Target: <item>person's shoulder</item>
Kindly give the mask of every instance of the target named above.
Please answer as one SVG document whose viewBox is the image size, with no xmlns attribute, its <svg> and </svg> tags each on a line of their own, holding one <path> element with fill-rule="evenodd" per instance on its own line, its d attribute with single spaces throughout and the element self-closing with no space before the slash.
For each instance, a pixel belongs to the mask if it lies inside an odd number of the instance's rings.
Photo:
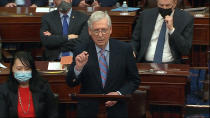
<svg viewBox="0 0 210 118">
<path fill-rule="evenodd" d="M 87 19 L 88 17 L 88 15 L 82 12 L 76 10 L 72 10 L 72 14 L 75 15 L 81 19 L 85 19 L 83 18 Z"/>
<path fill-rule="evenodd" d="M 57 10 L 53 10 L 55 11 L 52 11 L 48 13 L 43 15 L 42 18 L 51 18 L 55 16 L 55 15 L 59 13 Z"/>
<path fill-rule="evenodd" d="M 178 16 L 182 18 L 188 18 L 193 19 L 194 18 L 193 15 L 188 12 L 183 10 L 183 9 L 176 8 L 175 10 L 179 15 Z"/>
<path fill-rule="evenodd" d="M 145 14 L 156 12 L 157 12 L 158 8 L 156 6 L 155 8 L 151 8 L 143 10 L 142 13 Z"/>
<path fill-rule="evenodd" d="M 125 49 L 130 48 L 130 44 L 126 42 L 115 39 L 111 39 L 109 40 L 111 44 L 112 45 L 113 45 L 121 49 Z"/>
</svg>

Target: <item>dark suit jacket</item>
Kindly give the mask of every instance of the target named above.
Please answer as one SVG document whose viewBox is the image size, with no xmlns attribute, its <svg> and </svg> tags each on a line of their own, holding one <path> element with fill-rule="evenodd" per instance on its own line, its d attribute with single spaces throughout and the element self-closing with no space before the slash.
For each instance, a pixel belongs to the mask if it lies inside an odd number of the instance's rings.
<svg viewBox="0 0 210 118">
<path fill-rule="evenodd" d="M 128 44 L 112 39 L 109 40 L 110 47 L 109 64 L 109 68 L 106 83 L 104 88 L 102 87 L 99 68 L 97 52 L 96 51 L 95 44 L 91 39 L 88 45 L 84 46 L 80 46 L 80 48 L 76 51 L 75 52 L 75 56 L 85 50 L 89 53 L 88 61 L 86 65 L 84 67 L 77 79 L 74 72 L 75 61 L 70 67 L 67 76 L 66 80 L 69 86 L 75 86 L 81 83 L 81 87 L 80 92 L 82 94 L 106 94 L 110 92 L 114 92 L 118 91 L 122 93 L 124 95 L 133 93 L 138 87 L 140 82 L 140 80 L 134 58 L 132 54 L 132 49 Z M 89 101 L 90 102 L 80 102 L 78 115 L 80 116 L 93 117 L 97 112 L 97 104 L 95 104 Z M 114 106 L 108 109 L 108 116 L 116 117 L 119 116 L 127 116 L 127 111 L 125 103 L 120 101 Z"/>
<path fill-rule="evenodd" d="M 190 51 L 192 45 L 193 31 L 193 26 L 194 20 L 193 16 L 188 13 L 184 11 L 179 9 L 175 9 L 173 20 L 175 31 L 171 34 L 173 35 L 169 35 L 169 44 L 173 58 L 174 58 L 174 63 L 180 63 L 182 54 L 183 55 L 188 55 Z M 132 40 L 131 45 L 132 43 L 133 48 L 137 55 L 137 62 L 144 62 L 145 56 L 145 54 L 149 45 L 153 32 L 155 26 L 156 20 L 158 16 L 158 8 L 151 8 L 153 9 L 144 10 L 141 14 L 138 20 L 136 25 L 132 36 Z"/>
<path fill-rule="evenodd" d="M 34 4 L 35 4 L 40 7 L 42 6 L 46 6 L 48 2 L 48 0 L 31 0 L 31 5 Z M 13 3 L 16 1 L 14 0 L 0 0 L 0 6 L 4 6 L 8 3 Z"/>
<path fill-rule="evenodd" d="M 118 0 L 99 0 L 97 1 L 100 3 L 101 7 L 110 7 L 114 6 L 117 2 Z M 73 6 L 78 6 L 81 0 L 73 0 L 72 3 Z M 119 1 L 123 1 L 121 0 L 119 0 Z"/>
<path fill-rule="evenodd" d="M 69 51 L 74 51 L 75 46 L 80 43 L 81 43 L 86 40 L 88 37 L 88 28 L 87 23 L 88 17 L 86 14 L 80 13 L 82 12 L 72 10 L 69 26 L 69 34 L 74 34 L 79 35 L 79 38 L 68 40 L 67 41 L 67 36 L 63 36 L 62 25 L 60 16 L 59 11 L 55 10 L 47 14 L 42 17 L 42 21 L 40 32 L 41 41 L 43 45 L 45 48 L 45 59 L 48 60 L 55 60 L 59 58 L 59 54 L 62 52 Z M 49 36 L 44 36 L 43 32 L 46 32 L 44 31 L 48 31 L 53 35 Z M 85 40 L 81 40 L 81 37 L 87 37 L 83 39 Z"/>
<path fill-rule="evenodd" d="M 46 84 L 40 89 L 43 89 L 38 92 L 39 91 L 31 91 L 32 93 L 33 101 L 35 112 L 36 118 L 54 118 L 58 117 L 57 107 L 56 102 L 54 98 L 53 94 L 48 83 L 44 83 Z M 8 87 L 8 83 L 6 82 L 0 86 L 0 118 L 17 118 L 18 116 L 17 110 L 18 100 L 18 94 L 13 91 Z"/>
</svg>

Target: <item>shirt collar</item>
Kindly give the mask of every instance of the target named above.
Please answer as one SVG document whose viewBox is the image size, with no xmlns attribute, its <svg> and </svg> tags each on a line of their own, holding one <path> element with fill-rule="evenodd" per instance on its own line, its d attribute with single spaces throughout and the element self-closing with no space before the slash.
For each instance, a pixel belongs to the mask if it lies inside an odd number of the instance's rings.
<svg viewBox="0 0 210 118">
<path fill-rule="evenodd" d="M 72 12 L 72 7 L 67 13 L 68 17 L 70 17 Z M 64 14 L 60 12 L 59 11 L 60 17 L 61 18 L 62 18 Z"/>
<path fill-rule="evenodd" d="M 109 42 L 109 40 L 105 48 L 106 49 L 104 50 L 109 52 L 110 51 Z M 98 55 L 99 52 L 100 54 L 101 48 L 99 48 L 95 43 L 96 50 Z"/>
</svg>

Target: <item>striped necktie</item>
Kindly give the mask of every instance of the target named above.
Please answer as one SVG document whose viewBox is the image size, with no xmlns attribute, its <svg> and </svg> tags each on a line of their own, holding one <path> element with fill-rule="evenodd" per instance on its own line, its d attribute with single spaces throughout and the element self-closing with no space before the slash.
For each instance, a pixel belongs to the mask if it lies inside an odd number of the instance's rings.
<svg viewBox="0 0 210 118">
<path fill-rule="evenodd" d="M 158 40 L 155 52 L 154 59 L 154 63 L 162 63 L 163 50 L 164 48 L 165 41 L 166 27 L 166 22 L 164 21 L 162 25 Z"/>
<path fill-rule="evenodd" d="M 108 67 L 107 64 L 104 53 L 104 50 L 101 49 L 100 54 L 99 61 L 99 65 L 101 77 L 101 79 L 103 87 L 104 87 L 106 82 L 107 76 Z"/>
</svg>

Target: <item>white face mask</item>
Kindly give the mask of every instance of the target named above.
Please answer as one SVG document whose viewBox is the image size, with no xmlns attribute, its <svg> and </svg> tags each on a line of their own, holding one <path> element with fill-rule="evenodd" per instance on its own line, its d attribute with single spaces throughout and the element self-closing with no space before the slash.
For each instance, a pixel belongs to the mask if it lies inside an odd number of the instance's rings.
<svg viewBox="0 0 210 118">
<path fill-rule="evenodd" d="M 32 78 L 32 72 L 30 71 L 16 71 L 14 74 L 14 78 L 20 82 L 25 82 Z"/>
</svg>

